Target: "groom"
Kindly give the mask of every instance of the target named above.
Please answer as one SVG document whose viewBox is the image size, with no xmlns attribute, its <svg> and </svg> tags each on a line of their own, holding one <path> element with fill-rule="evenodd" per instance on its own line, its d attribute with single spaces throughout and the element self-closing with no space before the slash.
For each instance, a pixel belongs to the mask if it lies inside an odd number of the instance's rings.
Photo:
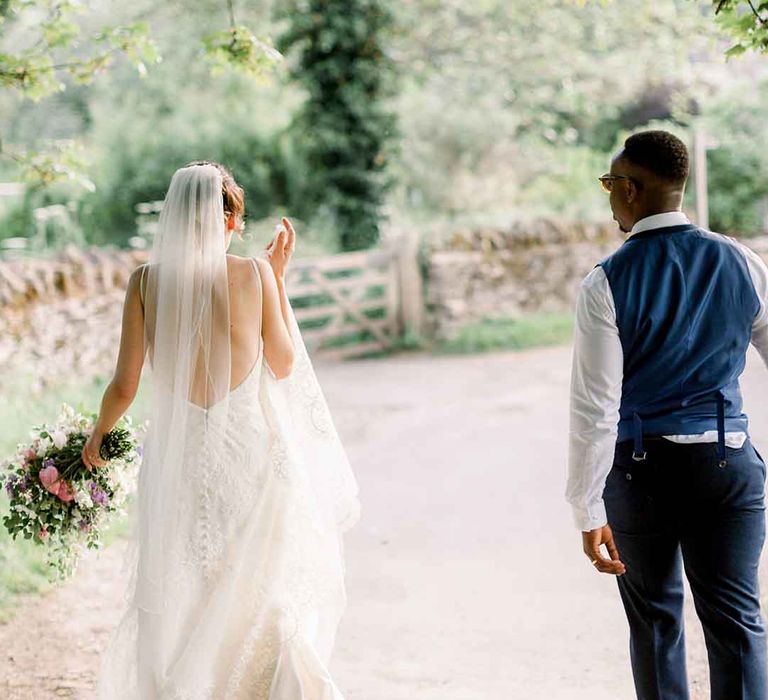
<svg viewBox="0 0 768 700">
<path fill-rule="evenodd" d="M 689 167 L 687 148 L 678 138 L 664 131 L 645 131 L 629 137 L 600 182 L 609 194 L 614 218 L 628 238 L 618 251 L 599 264 L 583 281 L 577 304 L 571 394 L 570 448 L 566 496 L 582 534 L 584 551 L 597 571 L 615 575 L 630 627 L 630 653 L 638 700 L 688 700 L 683 625 L 683 569 L 688 580 L 707 643 L 712 700 L 767 700 L 768 692 L 765 633 L 758 588 L 758 565 L 766 530 L 764 496 L 766 465 L 750 441 L 739 385 L 748 346 L 753 343 L 768 366 L 768 267 L 752 250 L 730 238 L 697 228 L 680 210 Z"/>
</svg>

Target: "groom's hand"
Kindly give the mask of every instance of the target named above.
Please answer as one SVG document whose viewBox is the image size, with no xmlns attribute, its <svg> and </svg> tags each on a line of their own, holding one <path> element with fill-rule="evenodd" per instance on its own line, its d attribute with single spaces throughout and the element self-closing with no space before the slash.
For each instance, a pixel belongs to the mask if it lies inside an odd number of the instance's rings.
<svg viewBox="0 0 768 700">
<path fill-rule="evenodd" d="M 616 547 L 610 527 L 606 524 L 604 527 L 595 529 L 588 532 L 582 532 L 583 550 L 596 569 L 602 573 L 611 574 L 619 576 L 625 574 L 626 568 L 619 558 L 619 553 Z M 604 544 L 610 557 L 606 559 L 602 554 L 600 548 Z"/>
</svg>

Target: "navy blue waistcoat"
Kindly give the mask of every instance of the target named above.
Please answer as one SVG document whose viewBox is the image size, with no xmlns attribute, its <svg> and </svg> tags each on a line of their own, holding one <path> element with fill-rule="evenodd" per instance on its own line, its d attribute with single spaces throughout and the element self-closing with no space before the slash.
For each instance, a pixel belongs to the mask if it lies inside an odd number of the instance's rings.
<svg viewBox="0 0 768 700">
<path fill-rule="evenodd" d="M 617 441 L 634 438 L 637 458 L 642 458 L 642 435 L 695 434 L 717 429 L 722 460 L 725 454 L 724 431 L 748 431 L 747 417 L 742 410 L 742 399 L 738 379 L 744 368 L 753 322 L 759 310 L 759 301 L 743 254 L 722 237 L 689 224 L 656 229 L 634 234 L 615 253 L 599 264 L 605 272 L 614 298 L 619 335 L 624 355 L 624 372 Z"/>
</svg>

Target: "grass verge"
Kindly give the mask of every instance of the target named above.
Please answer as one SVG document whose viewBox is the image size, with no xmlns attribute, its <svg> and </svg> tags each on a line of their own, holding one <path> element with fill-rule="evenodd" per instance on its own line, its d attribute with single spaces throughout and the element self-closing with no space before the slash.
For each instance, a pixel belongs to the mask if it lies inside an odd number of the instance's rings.
<svg viewBox="0 0 768 700">
<path fill-rule="evenodd" d="M 516 318 L 487 318 L 463 326 L 450 338 L 437 343 L 435 349 L 438 353 L 453 354 L 472 354 L 492 351 L 515 350 L 564 344 L 570 341 L 573 331 L 573 314 L 540 312 Z"/>
</svg>

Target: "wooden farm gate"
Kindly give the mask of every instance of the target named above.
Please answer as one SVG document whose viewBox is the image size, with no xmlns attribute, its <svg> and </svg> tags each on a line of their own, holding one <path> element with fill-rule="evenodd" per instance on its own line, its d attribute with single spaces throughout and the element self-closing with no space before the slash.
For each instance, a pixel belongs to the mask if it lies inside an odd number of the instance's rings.
<svg viewBox="0 0 768 700">
<path fill-rule="evenodd" d="M 294 260 L 288 270 L 287 289 L 309 351 L 313 356 L 327 358 L 343 358 L 388 351 L 398 344 L 405 328 L 418 331 L 418 317 L 421 312 L 421 280 L 413 277 L 419 275 L 414 250 L 401 246 L 315 258 Z"/>
</svg>

